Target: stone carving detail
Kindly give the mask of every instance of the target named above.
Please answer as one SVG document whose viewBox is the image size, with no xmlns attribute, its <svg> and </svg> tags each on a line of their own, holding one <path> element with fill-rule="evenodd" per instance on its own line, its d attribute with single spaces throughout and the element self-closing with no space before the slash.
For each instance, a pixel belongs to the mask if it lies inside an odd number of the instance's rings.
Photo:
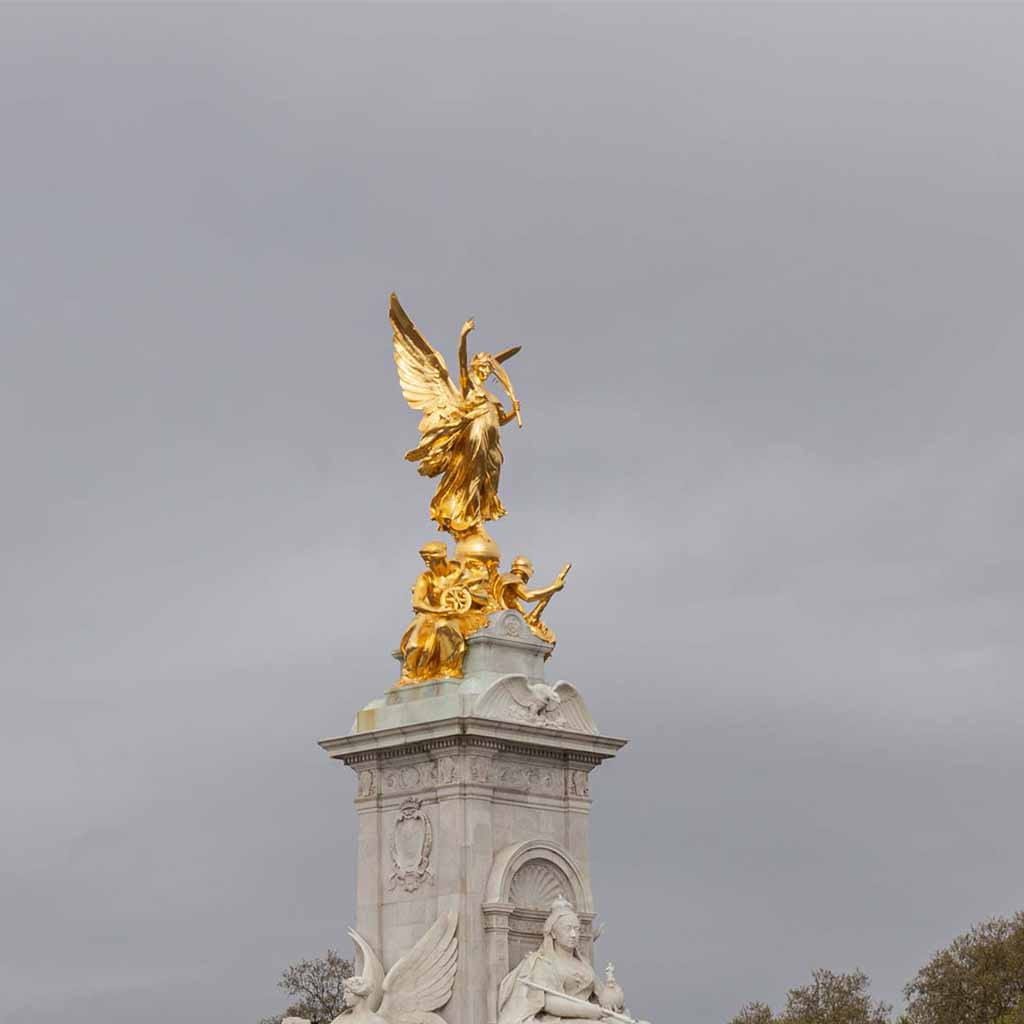
<svg viewBox="0 0 1024 1024">
<path fill-rule="evenodd" d="M 383 789 L 388 793 L 398 793 L 412 791 L 437 784 L 437 765 L 429 763 L 418 765 L 407 765 L 387 771 L 384 776 Z"/>
<path fill-rule="evenodd" d="M 489 784 L 493 781 L 494 771 L 492 762 L 489 758 L 473 757 L 469 763 L 469 773 L 471 781 L 480 784 Z"/>
<path fill-rule="evenodd" d="M 421 801 L 410 798 L 403 803 L 391 834 L 390 848 L 393 866 L 388 885 L 389 892 L 400 885 L 406 892 L 414 892 L 425 882 L 433 883 L 433 875 L 429 868 L 433 842 L 433 832 L 429 817 L 421 811 Z"/>
<path fill-rule="evenodd" d="M 352 1024 L 446 1024 L 434 1011 L 441 1008 L 451 999 L 458 959 L 457 912 L 449 911 L 441 916 L 407 954 L 399 959 L 385 975 L 380 959 L 366 940 L 352 928 L 348 932 L 362 954 L 361 975 L 343 980 L 344 1019 Z M 285 1018 L 296 1024 L 311 1024 L 308 1020 L 301 1018 Z"/>
<path fill-rule="evenodd" d="M 496 680 L 479 698 L 473 712 L 480 717 L 519 722 L 546 728 L 555 728 L 596 735 L 598 730 L 578 691 L 567 681 L 562 680 L 551 686 L 539 681 L 530 681 L 525 675 L 507 675 Z"/>
<path fill-rule="evenodd" d="M 511 614 L 507 614 L 502 617 L 502 631 L 505 636 L 510 637 L 516 637 L 520 636 L 521 630 L 518 616 Z"/>
<path fill-rule="evenodd" d="M 365 798 L 373 797 L 377 794 L 376 779 L 376 773 L 371 769 L 363 769 L 358 774 L 358 798 Z"/>
<path fill-rule="evenodd" d="M 581 797 L 590 797 L 588 772 L 579 770 L 570 770 L 568 773 L 568 784 L 570 794 Z"/>
<path fill-rule="evenodd" d="M 436 769 L 438 780 L 440 784 L 453 784 L 459 781 L 458 763 L 453 757 L 445 756 L 438 761 Z"/>
<path fill-rule="evenodd" d="M 385 776 L 384 786 L 387 792 L 396 792 L 415 787 L 419 782 L 418 769 L 407 766 L 401 769 L 388 771 Z"/>
<path fill-rule="evenodd" d="M 541 767 L 515 762 L 500 762 L 493 768 L 493 780 L 495 784 L 510 788 L 553 793 L 558 789 L 559 780 L 555 769 Z"/>
<path fill-rule="evenodd" d="M 548 909 L 557 897 L 573 891 L 571 883 L 562 871 L 548 860 L 537 858 L 528 861 L 515 873 L 510 884 L 509 893 L 509 901 L 519 908 L 532 909 Z"/>
<path fill-rule="evenodd" d="M 505 785 L 524 788 L 528 786 L 528 773 L 529 769 L 517 764 L 503 766 L 498 772 L 497 777 L 498 782 Z"/>
</svg>

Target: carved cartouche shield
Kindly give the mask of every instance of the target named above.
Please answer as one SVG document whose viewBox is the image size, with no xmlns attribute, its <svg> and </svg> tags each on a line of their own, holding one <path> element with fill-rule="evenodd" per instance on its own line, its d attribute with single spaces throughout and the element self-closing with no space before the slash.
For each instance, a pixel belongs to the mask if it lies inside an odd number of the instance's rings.
<svg viewBox="0 0 1024 1024">
<path fill-rule="evenodd" d="M 403 803 L 393 829 L 390 844 L 393 868 L 389 881 L 389 890 L 401 885 L 408 892 L 414 892 L 425 881 L 433 881 L 429 866 L 432 844 L 432 828 L 428 817 L 421 810 L 420 800 L 410 799 Z"/>
</svg>

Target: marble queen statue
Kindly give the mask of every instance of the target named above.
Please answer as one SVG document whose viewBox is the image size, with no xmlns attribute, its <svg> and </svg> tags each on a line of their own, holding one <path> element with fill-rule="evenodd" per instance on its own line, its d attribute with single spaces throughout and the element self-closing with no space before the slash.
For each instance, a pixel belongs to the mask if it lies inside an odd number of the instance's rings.
<svg viewBox="0 0 1024 1024">
<path fill-rule="evenodd" d="M 558 898 L 543 928 L 543 940 L 539 950 L 527 955 L 503 980 L 499 990 L 499 1024 L 559 1024 L 578 1020 L 627 1021 L 633 1019 L 612 1009 L 621 997 L 621 991 L 611 976 L 604 986 L 598 980 L 592 967 L 579 953 L 580 922 L 572 907 L 566 900 Z M 604 991 L 614 985 L 614 994 Z"/>
</svg>

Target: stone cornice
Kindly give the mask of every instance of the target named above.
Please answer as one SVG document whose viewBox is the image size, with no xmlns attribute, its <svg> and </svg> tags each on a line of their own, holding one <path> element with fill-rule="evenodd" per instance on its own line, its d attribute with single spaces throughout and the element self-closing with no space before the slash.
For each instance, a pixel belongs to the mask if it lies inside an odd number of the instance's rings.
<svg viewBox="0 0 1024 1024">
<path fill-rule="evenodd" d="M 580 763 L 593 766 L 614 755 L 627 743 L 624 739 L 473 717 L 452 717 L 428 722 L 351 734 L 319 741 L 319 745 L 331 758 L 352 764 L 432 752 L 446 748 L 487 750 Z"/>
</svg>

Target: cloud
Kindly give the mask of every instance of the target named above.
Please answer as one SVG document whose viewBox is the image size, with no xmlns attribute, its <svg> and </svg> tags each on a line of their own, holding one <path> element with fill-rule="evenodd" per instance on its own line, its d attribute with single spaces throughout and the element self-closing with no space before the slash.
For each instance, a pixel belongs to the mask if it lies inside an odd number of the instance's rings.
<svg viewBox="0 0 1024 1024">
<path fill-rule="evenodd" d="M 633 742 L 594 776 L 593 865 L 598 906 L 630 1005 L 651 1019 L 724 1020 L 749 998 L 777 1003 L 816 966 L 866 969 L 889 1001 L 930 952 L 985 915 L 1019 909 L 1024 894 L 1005 854 L 1023 839 L 1009 808 L 1021 773 L 1022 440 L 1019 406 L 1024 149 L 1017 126 L 1021 13 L 1011 9 L 673 7 L 385 6 L 327 8 L 4 9 L 7 253 L 0 293 L 10 354 L 0 386 L 0 443 L 5 467 L 2 812 L 12 837 L 5 854 L 2 1020 L 254 1019 L 281 1006 L 278 971 L 342 941 L 355 901 L 350 778 L 315 747 L 390 683 L 426 520 L 429 486 L 400 458 L 417 434 L 395 384 L 385 306 L 393 288 L 431 340 L 451 355 L 462 319 L 476 316 L 480 345 L 524 345 L 511 368 L 527 427 L 506 431 L 502 494 L 511 514 L 492 531 L 507 555 L 528 553 L 542 577 L 575 563 L 549 617 L 561 640 L 550 670 L 582 687 L 601 727 Z"/>
</svg>

